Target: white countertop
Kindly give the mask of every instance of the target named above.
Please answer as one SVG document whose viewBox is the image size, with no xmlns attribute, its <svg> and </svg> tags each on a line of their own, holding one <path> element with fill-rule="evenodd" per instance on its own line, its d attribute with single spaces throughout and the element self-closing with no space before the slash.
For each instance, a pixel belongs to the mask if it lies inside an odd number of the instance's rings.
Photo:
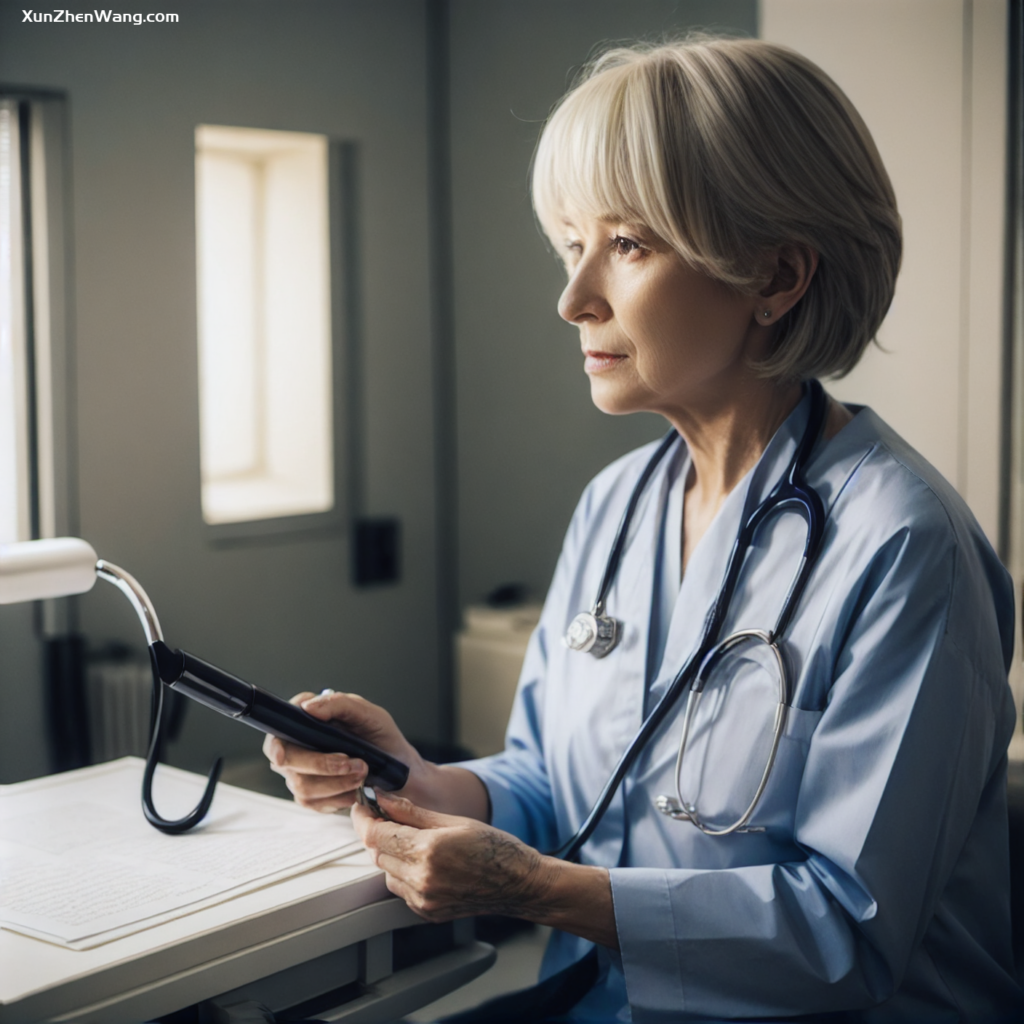
<svg viewBox="0 0 1024 1024">
<path fill-rule="evenodd" d="M 385 900 L 388 927 L 399 927 L 419 920 L 406 907 L 387 893 L 383 873 L 373 866 L 364 850 L 319 867 L 95 947 L 78 951 L 0 928 L 0 1023 L 52 1019 L 90 1002 L 97 1002 L 184 972 L 200 970 L 215 961 L 234 959 L 240 952 L 330 927 L 340 917 Z M 273 962 L 282 968 L 303 960 L 309 951 L 300 940 L 291 954 L 282 946 Z M 196 1000 L 208 997 L 197 991 Z M 367 937 L 359 933 L 352 942 Z"/>
</svg>

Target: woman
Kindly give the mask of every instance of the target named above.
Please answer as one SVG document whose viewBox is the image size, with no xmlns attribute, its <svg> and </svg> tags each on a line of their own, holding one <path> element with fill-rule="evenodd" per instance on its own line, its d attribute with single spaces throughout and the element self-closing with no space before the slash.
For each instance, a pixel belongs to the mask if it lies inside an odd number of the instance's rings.
<svg viewBox="0 0 1024 1024">
<path fill-rule="evenodd" d="M 606 413 L 660 412 L 674 429 L 669 447 L 649 446 L 612 464 L 589 485 L 573 518 L 541 620 L 528 652 L 503 754 L 458 766 L 436 766 L 419 759 L 386 712 L 353 695 L 301 696 L 310 714 L 343 722 L 412 766 L 401 796 L 378 793 L 389 822 L 355 806 L 352 818 L 395 893 L 431 920 L 497 912 L 555 926 L 542 975 L 559 977 L 542 1012 L 583 1020 L 783 1017 L 845 1011 L 849 1020 L 995 1019 L 1011 1016 L 1020 994 L 1011 975 L 1004 770 L 1015 714 L 1005 679 L 1014 635 L 1011 583 L 966 506 L 943 479 L 869 410 L 827 400 L 813 380 L 852 369 L 890 306 L 900 255 L 900 225 L 891 186 L 866 128 L 843 94 L 818 68 L 792 52 L 758 41 L 700 39 L 607 53 L 557 108 L 542 134 L 533 171 L 534 208 L 569 275 L 558 313 L 578 328 L 594 403 Z M 573 864 L 541 853 L 566 843 L 585 819 L 634 735 L 687 663 L 693 673 L 716 643 L 739 630 L 756 630 L 710 660 L 702 698 L 679 697 L 629 769 Z M 267 753 L 300 802 L 327 812 L 350 806 L 366 767 L 343 756 L 321 756 L 268 740 Z M 633 495 L 637 498 L 606 593 L 600 589 L 621 518 Z M 736 537 L 769 495 L 772 507 L 728 566 Z M 774 718 L 780 679 L 786 686 L 781 718 Z M 809 537 L 807 571 L 793 589 Z"/>
</svg>

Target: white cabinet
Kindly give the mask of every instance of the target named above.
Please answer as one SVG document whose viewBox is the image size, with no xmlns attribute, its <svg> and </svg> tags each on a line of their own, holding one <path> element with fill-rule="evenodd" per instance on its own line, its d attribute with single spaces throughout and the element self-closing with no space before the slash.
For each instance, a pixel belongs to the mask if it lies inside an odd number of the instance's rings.
<svg viewBox="0 0 1024 1024">
<path fill-rule="evenodd" d="M 484 606 L 471 606 L 466 609 L 464 629 L 456 637 L 458 722 L 458 742 L 478 756 L 494 753 L 504 748 L 504 736 L 528 641 L 540 617 L 541 605 L 522 605 L 508 609 L 497 609 Z"/>
</svg>

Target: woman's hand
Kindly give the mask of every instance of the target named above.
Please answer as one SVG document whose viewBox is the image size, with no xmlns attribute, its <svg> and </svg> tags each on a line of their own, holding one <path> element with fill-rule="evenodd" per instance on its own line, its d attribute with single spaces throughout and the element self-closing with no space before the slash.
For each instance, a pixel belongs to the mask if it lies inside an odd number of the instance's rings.
<svg viewBox="0 0 1024 1024">
<path fill-rule="evenodd" d="M 525 916 L 528 909 L 543 904 L 553 876 L 544 857 L 509 834 L 469 818 L 446 815 L 416 807 L 411 801 L 381 792 L 376 795 L 392 821 L 378 819 L 364 807 L 353 808 L 352 821 L 377 865 L 387 873 L 388 889 L 406 901 L 411 908 L 426 919 L 442 921 L 483 913 Z"/>
<path fill-rule="evenodd" d="M 424 760 L 407 740 L 387 711 L 355 694 L 325 693 L 318 696 L 305 691 L 290 700 L 321 721 L 334 722 L 392 755 L 410 768 L 409 780 L 401 792 L 421 806 L 487 821 L 489 812 L 487 791 L 477 776 L 456 766 L 439 766 Z M 368 767 L 362 760 L 338 753 L 315 752 L 268 735 L 264 740 L 263 749 L 272 769 L 283 777 L 296 802 L 305 807 L 328 813 L 352 806 L 356 799 L 356 791 L 366 778 Z"/>
<path fill-rule="evenodd" d="M 354 806 L 351 819 L 377 866 L 386 872 L 388 888 L 421 916 L 434 922 L 481 914 L 503 914 L 561 928 L 607 946 L 618 948 L 608 872 L 604 869 L 570 864 L 543 855 L 511 835 L 473 819 L 422 809 L 407 799 L 378 791 L 377 798 L 391 820 L 379 820 L 364 806 Z"/>
<path fill-rule="evenodd" d="M 339 753 L 321 753 L 309 750 L 268 735 L 264 740 L 263 749 L 272 769 L 283 777 L 296 802 L 305 807 L 328 813 L 353 805 L 357 789 L 366 777 L 368 769 L 364 761 Z M 405 788 L 423 788 L 433 766 L 423 760 L 401 732 L 387 711 L 354 694 L 328 693 L 317 696 L 306 691 L 290 699 L 312 716 L 326 722 L 334 722 L 399 759 L 410 768 L 410 780 Z"/>
</svg>

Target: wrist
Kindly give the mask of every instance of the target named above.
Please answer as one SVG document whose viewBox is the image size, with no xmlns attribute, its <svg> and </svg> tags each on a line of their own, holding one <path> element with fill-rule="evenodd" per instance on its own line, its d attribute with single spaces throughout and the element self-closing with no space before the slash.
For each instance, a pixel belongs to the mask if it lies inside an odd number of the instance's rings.
<svg viewBox="0 0 1024 1024">
<path fill-rule="evenodd" d="M 555 858 L 543 855 L 530 847 L 526 847 L 530 855 L 523 867 L 520 888 L 522 906 L 516 915 L 537 924 L 555 927 L 562 914 L 562 904 L 564 897 L 563 863 Z"/>
<path fill-rule="evenodd" d="M 409 766 L 409 775 L 407 783 L 398 793 L 420 806 L 427 807 L 432 807 L 431 794 L 437 788 L 438 774 L 438 766 L 433 763 L 422 758 L 416 750 L 410 745 L 407 753 L 400 758 Z"/>
<path fill-rule="evenodd" d="M 410 764 L 409 780 L 400 794 L 421 807 L 442 813 L 466 817 L 488 823 L 490 804 L 486 787 L 480 778 L 470 771 L 455 765 L 439 765 L 424 760 L 417 754 L 414 762 Z"/>
<path fill-rule="evenodd" d="M 569 863 L 550 857 L 542 857 L 543 867 L 539 872 L 536 888 L 537 898 L 524 917 L 536 923 L 572 933 L 609 948 L 618 949 L 618 941 L 611 890 L 610 876 L 607 868 Z"/>
</svg>

